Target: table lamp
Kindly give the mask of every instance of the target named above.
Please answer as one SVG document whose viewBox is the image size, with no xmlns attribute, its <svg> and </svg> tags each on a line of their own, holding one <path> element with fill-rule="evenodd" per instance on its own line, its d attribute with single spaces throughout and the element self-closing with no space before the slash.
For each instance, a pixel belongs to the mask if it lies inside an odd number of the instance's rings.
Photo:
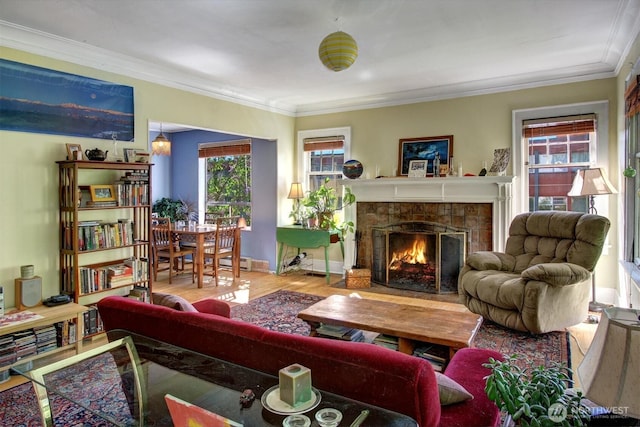
<svg viewBox="0 0 640 427">
<path fill-rule="evenodd" d="M 595 195 L 602 195 L 613 194 L 618 193 L 608 180 L 602 168 L 591 168 L 578 170 L 574 179 L 571 189 L 567 195 L 571 197 L 589 196 L 589 206 L 588 213 L 593 214 L 598 214 L 594 205 Z M 591 277 L 592 281 L 592 300 L 589 304 L 589 310 L 595 312 L 601 311 L 606 307 L 611 305 L 596 302 L 596 289 L 595 272 L 593 272 Z"/>
<path fill-rule="evenodd" d="M 300 217 L 300 211 L 299 213 L 300 205 L 300 199 L 304 197 L 304 193 L 303 192 L 301 183 L 295 182 L 291 184 L 290 191 L 288 195 L 288 199 L 294 199 L 294 206 L 293 210 L 294 218 L 294 225 L 301 225 L 302 223 Z"/>
<path fill-rule="evenodd" d="M 583 392 L 588 399 L 608 409 L 611 413 L 626 417 L 640 418 L 640 382 L 638 377 L 640 373 L 640 310 L 615 307 L 605 308 L 592 342 L 582 362 L 577 370 Z"/>
<path fill-rule="evenodd" d="M 595 196 L 600 195 L 615 194 L 617 192 L 607 178 L 602 168 L 591 168 L 578 170 L 574 179 L 571 189 L 567 195 L 572 197 L 589 196 L 589 206 L 588 213 L 597 214 L 597 211 L 594 205 Z"/>
</svg>

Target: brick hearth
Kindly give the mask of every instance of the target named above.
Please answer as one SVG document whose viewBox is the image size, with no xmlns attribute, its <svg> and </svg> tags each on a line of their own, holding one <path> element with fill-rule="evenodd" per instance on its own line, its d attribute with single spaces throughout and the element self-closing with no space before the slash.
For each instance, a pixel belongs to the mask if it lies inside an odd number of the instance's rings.
<svg viewBox="0 0 640 427">
<path fill-rule="evenodd" d="M 342 180 L 343 184 L 350 187 L 356 198 L 356 203 L 345 208 L 345 219 L 355 222 L 355 229 L 362 232 L 357 260 L 359 265 L 370 266 L 371 237 L 370 228 L 374 226 L 382 226 L 405 221 L 423 221 L 436 222 L 468 229 L 469 233 L 467 252 L 482 250 L 503 250 L 513 213 L 512 202 L 512 193 L 513 177 L 485 176 L 487 177 L 392 178 Z M 354 262 L 355 240 L 348 237 L 345 241 L 344 269 L 350 269 Z"/>
<path fill-rule="evenodd" d="M 469 233 L 468 244 L 468 251 L 472 252 L 480 250 L 492 250 L 492 203 L 434 203 L 412 202 L 358 202 L 356 211 L 357 229 L 361 234 L 358 249 L 357 264 L 365 268 L 371 268 L 371 228 L 408 221 L 426 221 L 439 223 L 467 229 Z"/>
</svg>

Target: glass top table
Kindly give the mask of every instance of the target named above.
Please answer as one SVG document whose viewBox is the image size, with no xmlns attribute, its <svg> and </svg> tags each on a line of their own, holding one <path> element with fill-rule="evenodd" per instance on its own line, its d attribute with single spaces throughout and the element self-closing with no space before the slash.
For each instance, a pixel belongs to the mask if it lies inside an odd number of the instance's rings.
<svg viewBox="0 0 640 427">
<path fill-rule="evenodd" d="M 99 348 L 87 357 L 82 353 L 73 357 L 73 363 L 67 361 L 51 370 L 44 367 L 45 373 L 26 373 L 36 384 L 41 383 L 46 387 L 50 408 L 46 416 L 55 419 L 57 411 L 69 412 L 69 402 L 80 403 L 86 412 L 93 412 L 111 425 L 170 426 L 175 425 L 165 399 L 167 394 L 237 423 L 218 425 L 281 426 L 290 409 L 282 411 L 261 402 L 279 382 L 277 377 L 123 330 L 108 331 L 109 341 L 113 344 L 121 340 L 133 344 L 128 351 L 122 346 L 103 351 Z M 351 426 L 363 411 L 369 411 L 361 426 L 416 427 L 417 423 L 410 417 L 320 390 L 316 390 L 316 403 L 304 414 L 312 420 L 311 427 L 319 426 L 314 417 L 316 412 L 324 408 L 333 408 L 342 412 L 341 426 Z M 241 405 L 241 396 L 248 388 L 256 397 L 250 404 Z M 107 400 L 99 395 L 102 388 L 109 389 Z M 57 424 L 45 417 L 47 425 Z M 74 387 L 68 383 L 73 380 L 79 383 Z"/>
</svg>

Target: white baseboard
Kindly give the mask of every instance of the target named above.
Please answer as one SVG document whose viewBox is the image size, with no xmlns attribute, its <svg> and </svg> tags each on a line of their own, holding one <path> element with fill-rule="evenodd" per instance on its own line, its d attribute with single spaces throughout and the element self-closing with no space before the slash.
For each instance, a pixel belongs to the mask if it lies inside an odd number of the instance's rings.
<svg viewBox="0 0 640 427">
<path fill-rule="evenodd" d="M 240 269 L 244 271 L 252 271 L 252 259 L 248 257 L 240 257 Z M 231 258 L 222 258 L 224 259 L 220 259 L 220 265 L 222 266 L 231 267 L 232 263 Z"/>
</svg>

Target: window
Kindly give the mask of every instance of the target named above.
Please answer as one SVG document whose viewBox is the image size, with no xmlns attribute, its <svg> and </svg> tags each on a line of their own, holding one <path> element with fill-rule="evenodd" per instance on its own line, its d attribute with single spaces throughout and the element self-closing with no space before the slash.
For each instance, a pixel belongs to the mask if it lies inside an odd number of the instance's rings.
<svg viewBox="0 0 640 427">
<path fill-rule="evenodd" d="M 329 177 L 330 185 L 335 187 L 338 194 L 342 194 L 342 186 L 338 183 L 343 177 L 342 170 L 345 159 L 348 159 L 350 140 L 350 128 L 336 128 L 310 131 L 299 131 L 298 136 L 301 155 L 300 161 L 304 192 L 316 190 Z"/>
<path fill-rule="evenodd" d="M 204 186 L 205 190 L 204 197 L 205 214 L 212 214 L 222 216 L 241 216 L 246 219 L 247 225 L 251 225 L 251 140 L 241 140 L 229 142 L 201 144 L 199 148 L 199 157 L 205 161 Z"/>
<path fill-rule="evenodd" d="M 587 168 L 595 164 L 596 148 L 596 117 L 594 113 L 585 115 L 527 120 L 523 121 L 523 143 L 527 146 L 528 156 L 527 168 L 528 172 L 528 179 L 529 211 L 549 210 L 564 211 L 569 210 L 587 212 L 587 202 L 586 197 L 568 197 L 567 194 L 571 188 L 577 170 Z"/>
<path fill-rule="evenodd" d="M 626 83 L 625 98 L 625 153 L 627 166 L 634 167 L 636 171 L 640 171 L 640 75 L 638 71 L 640 59 L 636 64 Z M 636 173 L 635 177 L 624 179 L 625 191 L 625 206 L 624 257 L 625 261 L 634 262 L 640 266 L 640 174 Z"/>
<path fill-rule="evenodd" d="M 338 180 L 342 178 L 342 168 L 344 161 L 344 135 L 314 138 L 304 138 L 304 145 L 308 183 L 307 190 L 314 191 L 324 183 L 327 178 L 329 179 L 329 185 L 335 188 L 341 195 L 341 189 L 338 184 Z M 341 209 L 340 199 L 338 209 Z"/>
</svg>

